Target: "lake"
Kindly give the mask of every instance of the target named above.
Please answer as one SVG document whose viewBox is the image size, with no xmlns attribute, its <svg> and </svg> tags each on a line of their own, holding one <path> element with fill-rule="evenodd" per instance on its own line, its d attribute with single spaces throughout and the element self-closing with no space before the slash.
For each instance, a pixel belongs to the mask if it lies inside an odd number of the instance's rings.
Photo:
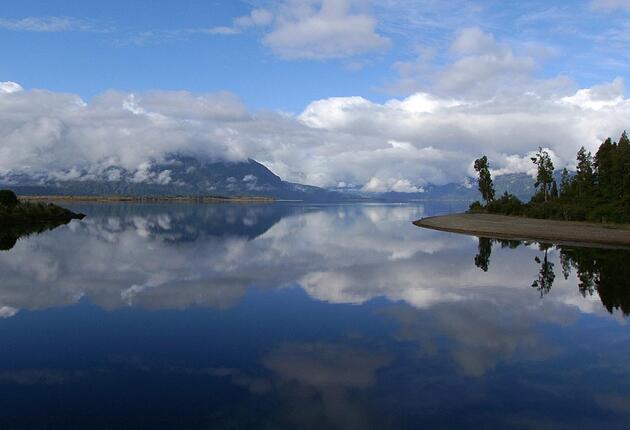
<svg viewBox="0 0 630 430">
<path fill-rule="evenodd" d="M 74 204 L 68 208 L 88 214 L 86 218 L 44 233 L 25 237 L 0 255 L 0 427 L 5 428 L 295 428 L 303 429 L 474 428 L 628 428 L 630 424 L 630 332 L 626 315 L 630 313 L 630 254 L 625 250 L 584 249 L 515 242 L 502 242 L 422 229 L 410 224 L 419 217 L 464 210 L 466 203 L 385 205 L 375 204 L 319 205 L 279 203 L 266 205 Z"/>
</svg>

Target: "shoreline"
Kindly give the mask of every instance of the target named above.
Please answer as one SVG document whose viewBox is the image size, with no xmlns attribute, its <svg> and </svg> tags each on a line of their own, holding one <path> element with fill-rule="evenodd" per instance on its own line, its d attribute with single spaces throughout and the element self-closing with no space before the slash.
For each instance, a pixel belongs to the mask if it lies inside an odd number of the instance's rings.
<svg viewBox="0 0 630 430">
<path fill-rule="evenodd" d="M 68 195 L 43 195 L 32 196 L 22 195 L 17 197 L 22 201 L 26 201 L 37 202 L 37 201 L 50 202 L 54 201 L 61 202 L 82 202 L 105 203 L 205 203 L 275 203 L 275 199 L 268 197 L 245 196 L 241 197 L 223 196 L 118 196 L 114 195 L 110 196 L 90 196 Z"/>
<path fill-rule="evenodd" d="M 414 221 L 413 224 L 419 227 L 448 232 L 495 239 L 533 241 L 544 242 L 570 246 L 613 247 L 630 248 L 630 225 L 624 224 L 598 224 L 585 222 L 550 220 L 490 214 L 480 214 L 458 213 L 446 215 L 429 217 Z"/>
</svg>

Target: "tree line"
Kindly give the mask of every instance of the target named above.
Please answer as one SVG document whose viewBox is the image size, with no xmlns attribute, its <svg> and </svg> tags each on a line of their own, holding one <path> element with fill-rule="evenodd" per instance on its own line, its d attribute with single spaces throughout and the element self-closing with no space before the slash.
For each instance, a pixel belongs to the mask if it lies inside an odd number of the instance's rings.
<svg viewBox="0 0 630 430">
<path fill-rule="evenodd" d="M 577 152 L 575 172 L 569 172 L 565 167 L 561 172 L 559 184 L 555 177 L 555 169 L 549 152 L 540 147 L 531 160 L 536 167 L 535 194 L 528 203 L 523 203 L 515 196 L 507 192 L 496 198 L 488 160 L 485 155 L 474 161 L 474 167 L 478 175 L 478 185 L 484 204 L 478 201 L 471 205 L 470 211 L 519 215 L 537 218 L 547 218 L 569 220 L 584 220 L 602 222 L 630 222 L 630 140 L 624 131 L 619 140 L 615 143 L 609 138 L 602 143 L 594 156 L 583 147 Z"/>
</svg>

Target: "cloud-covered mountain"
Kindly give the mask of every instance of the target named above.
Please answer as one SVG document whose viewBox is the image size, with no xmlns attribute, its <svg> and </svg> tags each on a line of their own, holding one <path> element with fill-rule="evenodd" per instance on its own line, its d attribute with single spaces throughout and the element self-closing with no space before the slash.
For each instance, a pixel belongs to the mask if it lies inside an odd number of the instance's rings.
<svg viewBox="0 0 630 430">
<path fill-rule="evenodd" d="M 548 148 L 558 169 L 571 164 L 580 145 L 592 151 L 608 136 L 617 137 L 626 126 L 630 108 L 630 99 L 624 98 L 623 79 L 616 79 L 611 83 L 577 91 L 540 92 L 533 87 L 524 92 L 501 94 L 489 99 L 421 92 L 406 97 L 378 103 L 362 97 L 335 97 L 312 101 L 300 114 L 264 111 L 250 112 L 237 96 L 229 93 L 199 94 L 183 91 L 155 91 L 135 93 L 108 91 L 87 101 L 78 95 L 41 90 L 28 90 L 15 83 L 0 83 L 0 175 L 14 177 L 25 175 L 57 181 L 88 181 L 109 174 L 115 183 L 117 174 L 127 173 L 136 182 L 150 188 L 159 182 L 176 181 L 175 174 L 146 178 L 147 169 L 169 162 L 169 154 L 184 154 L 202 159 L 247 163 L 248 158 L 257 160 L 285 180 L 325 188 L 359 188 L 369 193 L 417 192 L 431 184 L 463 183 L 472 172 L 472 161 L 482 154 L 487 154 L 493 169 L 501 173 L 523 173 L 533 168 L 527 153 L 540 146 Z M 244 176 L 233 176 L 242 183 Z"/>
<path fill-rule="evenodd" d="M 30 175 L 24 173 L 0 175 L 0 187 L 10 188 L 23 195 L 113 195 L 136 196 L 263 196 L 281 199 L 312 201 L 372 200 L 383 201 L 444 200 L 462 200 L 471 201 L 480 199 L 475 179 L 469 178 L 462 182 L 454 182 L 441 185 L 429 184 L 421 188 L 401 187 L 398 191 L 376 190 L 366 191 L 366 186 L 327 189 L 285 181 L 262 164 L 252 159 L 243 162 L 211 161 L 192 156 L 170 155 L 161 162 L 146 163 L 134 171 L 112 166 L 96 174 L 85 170 L 62 171 L 52 176 L 45 173 Z M 497 196 L 506 191 L 526 201 L 535 193 L 534 181 L 530 175 L 523 173 L 509 173 L 495 176 L 494 180 Z"/>
<path fill-rule="evenodd" d="M 8 174 L 0 177 L 0 186 L 10 188 L 23 195 L 113 195 L 136 196 L 174 196 L 178 195 L 193 196 L 262 196 L 280 199 L 289 199 L 315 201 L 343 200 L 344 196 L 339 193 L 312 186 L 303 185 L 284 181 L 264 166 L 252 159 L 243 162 L 209 161 L 190 156 L 172 155 L 159 163 L 146 163 L 134 172 L 120 167 L 110 167 L 97 174 L 77 170 L 63 172 L 55 177 L 47 175 Z"/>
</svg>

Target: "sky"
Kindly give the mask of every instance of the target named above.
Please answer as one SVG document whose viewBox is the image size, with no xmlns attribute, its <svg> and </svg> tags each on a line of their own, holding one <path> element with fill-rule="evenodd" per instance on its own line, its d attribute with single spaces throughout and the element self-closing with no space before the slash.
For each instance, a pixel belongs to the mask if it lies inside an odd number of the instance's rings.
<svg viewBox="0 0 630 430">
<path fill-rule="evenodd" d="M 464 181 L 475 158 L 486 153 L 496 174 L 532 171 L 527 154 L 539 147 L 549 148 L 557 167 L 571 166 L 580 145 L 592 151 L 608 136 L 616 138 L 629 124 L 630 105 L 625 88 L 630 62 L 630 0 L 537 1 L 337 0 L 187 0 L 82 2 L 66 0 L 22 0 L 0 10 L 0 43 L 4 61 L 0 62 L 0 175 L 22 172 L 57 178 L 94 178 L 113 165 L 139 171 L 175 152 L 228 160 L 257 159 L 285 179 L 325 187 L 352 187 L 370 191 L 418 191 L 428 184 Z"/>
</svg>

